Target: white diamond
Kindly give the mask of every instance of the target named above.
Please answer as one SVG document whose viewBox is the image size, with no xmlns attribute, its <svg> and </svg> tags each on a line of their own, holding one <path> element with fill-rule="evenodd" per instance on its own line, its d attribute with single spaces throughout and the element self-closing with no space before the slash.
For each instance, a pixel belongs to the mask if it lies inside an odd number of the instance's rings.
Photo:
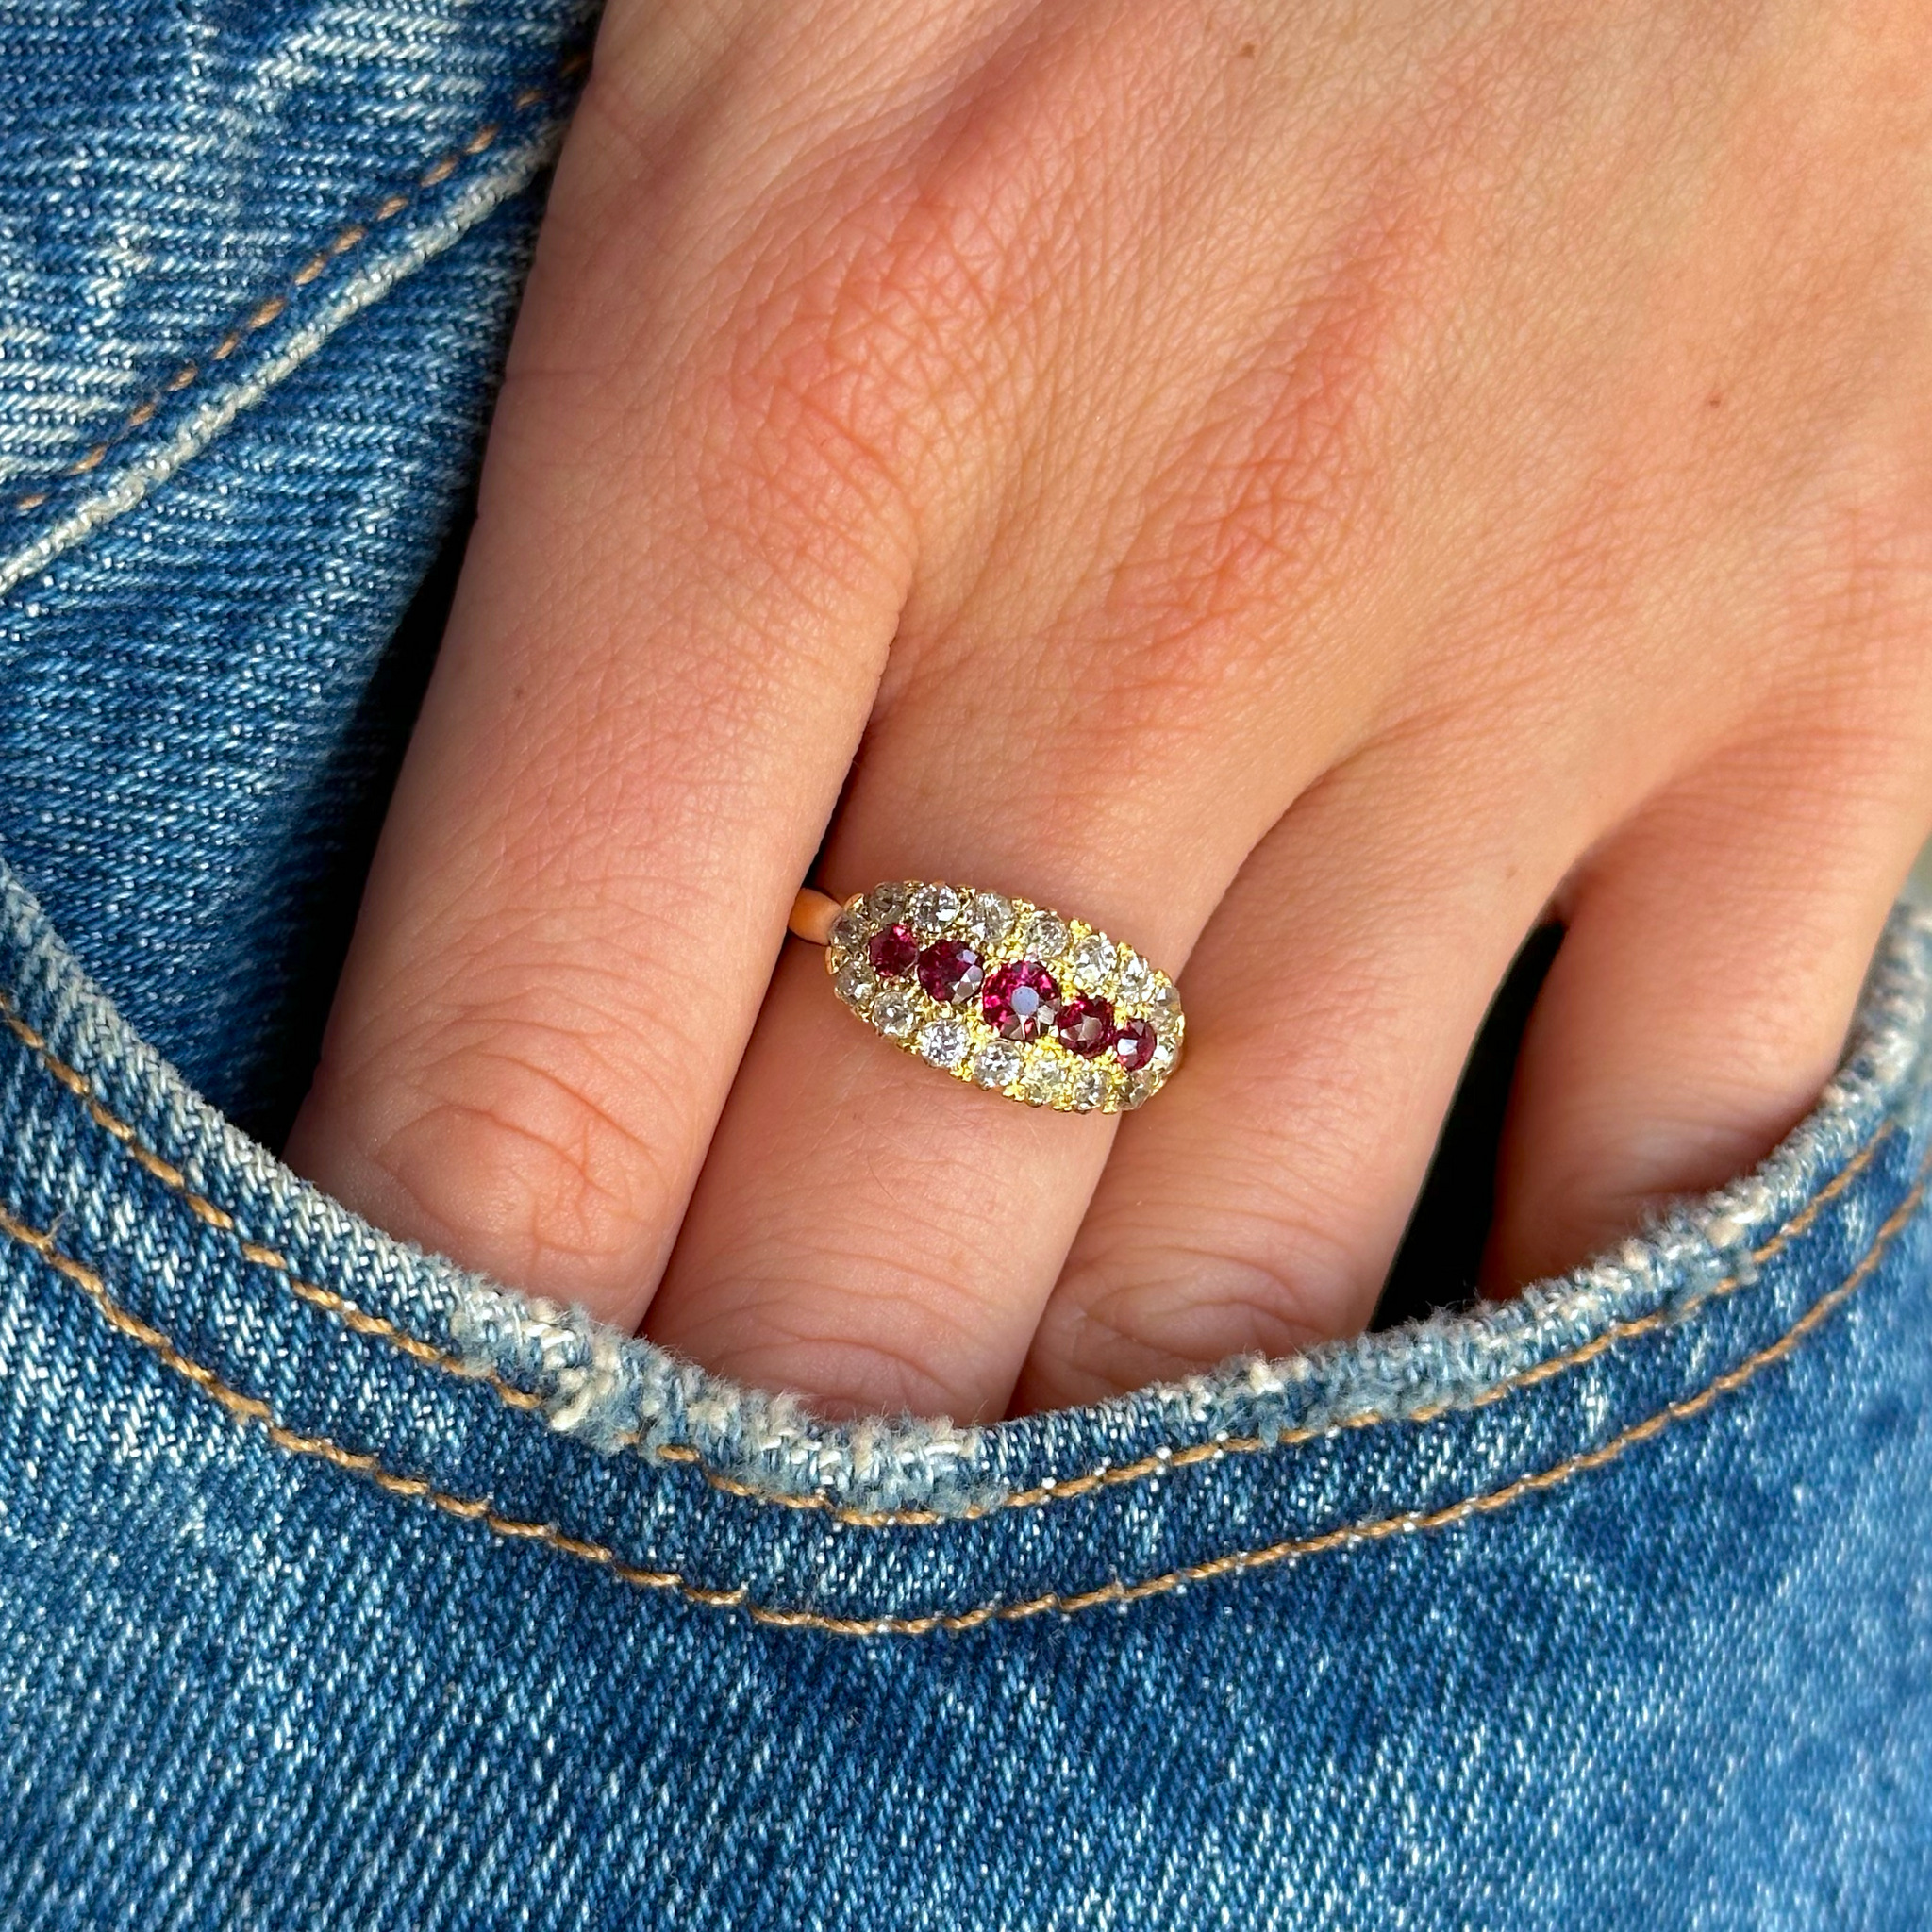
<svg viewBox="0 0 1932 1932">
<path fill-rule="evenodd" d="M 1023 1081 L 1023 1097 L 1036 1104 L 1048 1105 L 1060 1094 L 1065 1076 L 1064 1068 L 1052 1058 L 1043 1056 L 1033 1060 L 1026 1068 Z"/>
<path fill-rule="evenodd" d="M 1091 1110 L 1102 1105 L 1106 1096 L 1106 1079 L 1098 1068 L 1090 1066 L 1075 1070 L 1068 1084 L 1068 1095 L 1075 1108 L 1082 1111 Z"/>
<path fill-rule="evenodd" d="M 841 912 L 834 921 L 830 929 L 829 944 L 841 948 L 850 948 L 860 943 L 865 936 L 864 924 L 854 911 L 848 910 Z"/>
<path fill-rule="evenodd" d="M 1163 1033 L 1158 1037 L 1148 1065 L 1152 1071 L 1161 1074 L 1169 1072 L 1174 1065 L 1178 1056 L 1178 1044 L 1171 1034 Z"/>
<path fill-rule="evenodd" d="M 1019 1076 L 1024 1068 L 1024 1057 L 1018 1048 L 1003 1040 L 983 1046 L 974 1061 L 973 1076 L 983 1088 L 1003 1089 Z"/>
<path fill-rule="evenodd" d="M 1051 911 L 1038 910 L 1027 919 L 1024 934 L 1024 950 L 1028 957 L 1043 962 L 1056 958 L 1065 944 L 1068 937 L 1066 925 Z"/>
<path fill-rule="evenodd" d="M 878 924 L 885 925 L 896 921 L 905 911 L 908 894 L 904 884 L 885 883 L 876 887 L 867 895 L 866 906 L 870 918 Z"/>
<path fill-rule="evenodd" d="M 875 1025 L 889 1037 L 896 1039 L 903 1037 L 911 1030 L 917 1016 L 911 1004 L 903 994 L 889 991 L 880 993 L 874 1003 L 871 1016 Z"/>
<path fill-rule="evenodd" d="M 1127 1077 L 1124 1084 L 1120 1105 L 1123 1110 L 1136 1109 L 1145 1102 L 1151 1090 L 1145 1074 L 1141 1073 L 1134 1073 Z"/>
<path fill-rule="evenodd" d="M 961 902 L 958 892 L 947 885 L 924 885 L 914 893 L 910 902 L 911 916 L 915 924 L 924 930 L 937 932 L 950 924 L 959 912 Z"/>
<path fill-rule="evenodd" d="M 1067 957 L 1074 983 L 1088 991 L 1097 991 L 1103 989 L 1116 963 L 1116 949 L 1104 934 L 1091 933 L 1080 940 Z"/>
<path fill-rule="evenodd" d="M 843 965 L 834 978 L 835 991 L 841 999 L 862 1012 L 870 1006 L 877 991 L 875 978 L 861 959 L 853 959 Z"/>
<path fill-rule="evenodd" d="M 926 1060 L 937 1067 L 953 1068 L 963 1058 L 969 1042 L 966 1029 L 959 1020 L 941 1018 L 927 1024 L 917 1036 L 918 1050 Z"/>
<path fill-rule="evenodd" d="M 1123 949 L 1119 963 L 1118 995 L 1122 1002 L 1145 1001 L 1152 988 L 1152 970 L 1147 961 L 1136 953 Z"/>
<path fill-rule="evenodd" d="M 1150 996 L 1150 1003 L 1162 1014 L 1172 1016 L 1179 1013 L 1180 1004 L 1178 994 L 1172 983 L 1162 983 L 1157 987 Z"/>
<path fill-rule="evenodd" d="M 1013 916 L 1010 904 L 997 893 L 983 892 L 976 895 L 960 915 L 958 923 L 959 929 L 983 946 L 996 946 L 1010 928 Z"/>
</svg>

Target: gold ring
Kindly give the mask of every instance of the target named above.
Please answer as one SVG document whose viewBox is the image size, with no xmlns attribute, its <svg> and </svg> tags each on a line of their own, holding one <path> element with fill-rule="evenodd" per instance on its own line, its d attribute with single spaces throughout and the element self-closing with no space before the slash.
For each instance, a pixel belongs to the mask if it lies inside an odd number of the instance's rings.
<svg viewBox="0 0 1932 1932">
<path fill-rule="evenodd" d="M 1179 1060 L 1186 1024 L 1174 982 L 1138 953 L 1091 925 L 1017 898 L 957 884 L 888 882 L 841 903 L 808 888 L 799 893 L 789 925 L 796 936 L 826 947 L 826 967 L 840 999 L 884 1038 L 955 1077 L 1034 1106 L 1076 1112 L 1120 1112 L 1140 1107 L 1165 1083 Z"/>
</svg>

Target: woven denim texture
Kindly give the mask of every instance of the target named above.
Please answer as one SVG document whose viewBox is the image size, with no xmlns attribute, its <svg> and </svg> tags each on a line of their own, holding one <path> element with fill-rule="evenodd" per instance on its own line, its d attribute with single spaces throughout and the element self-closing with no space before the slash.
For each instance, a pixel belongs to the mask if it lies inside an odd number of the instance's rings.
<svg viewBox="0 0 1932 1932">
<path fill-rule="evenodd" d="M 412 0 L 386 5 L 61 6 L 0 0 L 0 841 L 101 976 L 215 1099 L 258 1131 L 277 1132 L 292 1113 L 354 908 L 375 787 L 409 719 L 382 701 L 382 655 L 466 488 L 538 208 L 531 188 L 571 96 L 584 9 L 549 0 Z"/>
<path fill-rule="evenodd" d="M 879 1420 L 839 1427 L 394 1242 L 305 1187 L 254 1137 L 287 1115 L 354 899 L 360 840 L 408 717 L 393 696 L 395 629 L 461 504 L 584 30 L 580 8 L 495 0 L 205 8 L 140 0 L 120 8 L 0 4 L 11 110 L 0 127 L 0 1926 L 1084 1928 L 1922 1926 L 1932 1891 L 1932 1222 L 1922 1194 L 1932 1138 L 1932 917 L 1903 910 L 1887 938 L 1843 1070 L 1765 1167 L 1524 1300 L 991 1429 Z"/>
</svg>

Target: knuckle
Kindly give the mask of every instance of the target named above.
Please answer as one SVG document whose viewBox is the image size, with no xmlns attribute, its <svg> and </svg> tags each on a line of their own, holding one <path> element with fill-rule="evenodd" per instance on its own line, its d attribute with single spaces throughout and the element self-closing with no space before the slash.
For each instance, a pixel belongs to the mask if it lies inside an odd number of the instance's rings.
<svg viewBox="0 0 1932 1932">
<path fill-rule="evenodd" d="M 473 1006 L 440 1019 L 431 1037 L 415 1041 L 414 1069 L 400 1124 L 372 1149 L 375 1161 L 458 1257 L 521 1287 L 605 1306 L 653 1281 L 680 1191 L 654 1126 L 676 1143 L 684 1137 L 675 1114 L 656 1119 L 632 1070 L 621 1072 L 585 1019 Z"/>
<path fill-rule="evenodd" d="M 1134 1388 L 1178 1363 L 1204 1368 L 1236 1355 L 1257 1353 L 1274 1359 L 1357 1327 L 1375 1289 L 1360 1257 L 1345 1252 L 1323 1230 L 1270 1216 L 1249 1227 L 1246 1241 L 1230 1226 L 1205 1241 L 1198 1231 L 1181 1232 L 1169 1245 L 1148 1241 L 1144 1230 L 1135 1247 L 1111 1261 L 1100 1256 L 1088 1264 L 1068 1299 L 1081 1309 L 1079 1351 L 1089 1363 L 1104 1365 L 1118 1387 Z"/>
<path fill-rule="evenodd" d="M 768 1388 L 804 1387 L 814 1391 L 813 1407 L 829 1416 L 877 1414 L 958 1417 L 975 1406 L 958 1382 L 937 1370 L 916 1338 L 900 1346 L 888 1339 L 855 1340 L 849 1330 L 843 1333 L 792 1332 L 774 1328 L 731 1356 L 731 1370 L 741 1379 Z"/>
<path fill-rule="evenodd" d="M 1932 736 L 1932 475 L 1901 475 L 1901 465 L 1860 458 L 1820 491 L 1787 534 L 1771 637 L 1760 648 L 1770 671 L 1743 721 L 1743 729 L 1770 744 L 1782 779 L 1829 791 L 1844 787 L 1840 803 L 1850 808 L 1868 793 L 1881 803 L 1923 766 Z"/>
<path fill-rule="evenodd" d="M 840 210 L 830 218 L 787 209 L 754 242 L 752 258 L 734 271 L 738 284 L 716 377 L 726 415 L 725 448 L 761 487 L 798 476 L 814 495 L 828 479 L 858 494 L 873 508 L 897 502 L 919 475 L 940 441 L 952 391 L 981 387 L 1002 301 L 1000 256 L 1011 243 L 979 236 L 990 217 L 950 208 L 916 173 L 836 186 Z"/>
<path fill-rule="evenodd" d="M 810 1389 L 815 1405 L 826 1411 L 955 1415 L 976 1411 L 1001 1374 L 1003 1311 L 974 1280 L 985 1272 L 973 1233 L 934 1215 L 929 1256 L 906 1251 L 901 1224 L 880 1224 L 864 1213 L 848 1220 L 856 1203 L 848 1195 L 832 1225 L 825 1224 L 822 1196 L 812 1219 L 787 1222 L 710 1257 L 705 1275 L 677 1283 L 676 1298 L 693 1318 L 677 1325 L 677 1345 L 763 1387 Z M 787 1292 L 768 1295 L 761 1285 L 783 1281 Z"/>
<path fill-rule="evenodd" d="M 1827 491 L 1795 545 L 1790 594 L 1793 617 L 1801 633 L 1823 648 L 1824 658 L 1846 682 L 1871 675 L 1888 683 L 1903 662 L 1923 663 L 1928 621 L 1932 621 L 1932 473 L 1912 474 L 1904 463 L 1865 459 L 1854 475 Z"/>
<path fill-rule="evenodd" d="M 1405 365 L 1398 348 L 1416 308 L 1423 246 L 1399 210 L 1384 209 L 1363 232 L 1351 236 L 1316 285 L 1288 300 L 1258 351 L 1221 388 L 1180 437 L 1146 488 L 1133 548 L 1109 577 L 1105 612 L 1110 632 L 1122 638 L 1144 688 L 1223 709 L 1233 686 L 1248 698 L 1287 675 L 1296 655 L 1279 649 L 1285 625 L 1304 622 L 1351 579 L 1357 563 L 1394 525 L 1385 464 L 1379 461 Z"/>
<path fill-rule="evenodd" d="M 884 103 L 868 123 L 819 132 L 789 169 L 787 192 L 719 266 L 714 286 L 723 292 L 717 386 L 731 419 L 730 441 L 747 475 L 768 483 L 773 466 L 813 486 L 825 469 L 896 501 L 1009 425 L 1014 403 L 1055 336 L 1055 317 L 1087 287 L 1091 208 L 1098 195 L 1118 195 L 1134 156 L 1092 97 L 1123 91 L 1117 61 L 1090 58 L 1051 58 L 1005 86 L 951 91 L 924 109 Z"/>
</svg>

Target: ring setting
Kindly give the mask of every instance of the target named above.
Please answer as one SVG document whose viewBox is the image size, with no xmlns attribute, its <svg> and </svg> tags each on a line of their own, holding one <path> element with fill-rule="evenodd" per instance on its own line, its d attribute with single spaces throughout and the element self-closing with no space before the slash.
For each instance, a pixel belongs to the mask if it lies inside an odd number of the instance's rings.
<svg viewBox="0 0 1932 1932">
<path fill-rule="evenodd" d="M 1180 1058 L 1186 1023 L 1174 983 L 1142 956 L 1088 924 L 1022 899 L 961 885 L 908 881 L 884 883 L 838 904 L 812 892 L 801 893 L 791 929 L 826 945 L 826 968 L 839 999 L 884 1038 L 954 1077 L 1031 1105 L 1073 1112 L 1122 1112 L 1142 1106 L 1164 1084 Z"/>
</svg>

